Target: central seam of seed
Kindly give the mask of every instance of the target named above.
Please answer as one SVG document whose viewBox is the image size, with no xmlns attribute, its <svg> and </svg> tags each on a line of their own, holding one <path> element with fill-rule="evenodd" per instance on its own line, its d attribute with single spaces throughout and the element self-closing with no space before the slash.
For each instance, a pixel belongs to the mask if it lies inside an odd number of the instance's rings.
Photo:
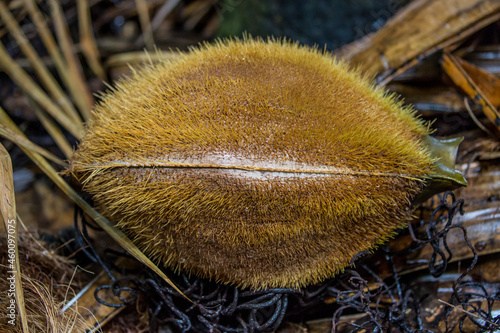
<svg viewBox="0 0 500 333">
<path fill-rule="evenodd" d="M 302 174 L 313 175 L 322 175 L 326 176 L 331 175 L 356 176 L 377 177 L 398 177 L 415 180 L 422 181 L 422 178 L 416 178 L 412 175 L 393 173 L 376 172 L 370 171 L 357 171 L 346 168 L 336 168 L 308 169 L 296 169 L 270 168 L 253 166 L 231 165 L 205 164 L 197 164 L 183 163 L 164 161 L 151 161 L 146 163 L 142 162 L 116 161 L 100 164 L 95 166 L 95 169 L 134 168 L 162 168 L 209 169 L 232 170 L 249 172 L 270 173 L 280 173 L 300 175 Z"/>
</svg>

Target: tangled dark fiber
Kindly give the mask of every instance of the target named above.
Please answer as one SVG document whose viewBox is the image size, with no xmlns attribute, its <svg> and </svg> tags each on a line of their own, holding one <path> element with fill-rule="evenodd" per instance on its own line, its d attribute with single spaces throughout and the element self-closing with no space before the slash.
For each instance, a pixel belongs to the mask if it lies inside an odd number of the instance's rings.
<svg viewBox="0 0 500 333">
<path fill-rule="evenodd" d="M 158 327 L 168 325 L 172 330 L 180 332 L 256 332 L 275 331 L 284 321 L 301 322 L 317 318 L 332 317 L 332 332 L 435 332 L 439 323 L 444 324 L 446 332 L 456 327 L 463 333 L 466 321 L 470 321 L 477 332 L 492 332 L 499 329 L 500 317 L 492 314 L 494 302 L 500 301 L 500 293 L 488 291 L 484 284 L 472 281 L 468 276 L 478 261 L 478 255 L 468 239 L 466 228 L 453 223 L 453 218 L 458 214 L 463 214 L 463 200 L 457 200 L 452 192 L 447 192 L 439 197 L 440 202 L 431 210 L 427 223 L 422 218 L 418 225 L 409 224 L 407 232 L 411 237 L 411 245 L 396 252 L 390 250 L 388 244 L 373 254 L 361 253 L 355 258 L 356 268 L 346 269 L 343 274 L 317 285 L 298 290 L 284 289 L 273 289 L 257 292 L 219 284 L 192 276 L 166 271 L 167 275 L 192 302 L 188 301 L 150 270 L 128 271 L 115 265 L 116 257 L 128 255 L 105 249 L 100 255 L 89 235 L 88 228 L 93 225 L 86 221 L 80 212 L 75 213 L 76 242 L 91 260 L 101 265 L 111 279 L 112 284 L 100 286 L 95 292 L 96 301 L 111 307 L 121 307 L 141 299 L 147 301 L 150 321 L 150 331 L 155 332 Z M 403 268 L 399 262 L 404 258 L 428 245 L 432 246 L 433 252 L 428 264 L 428 272 L 434 277 L 441 277 L 454 255 L 446 242 L 448 234 L 453 228 L 462 231 L 464 244 L 470 249 L 472 256 L 469 266 L 453 283 L 451 297 L 441 304 L 444 309 L 431 324 L 425 309 L 433 298 L 424 294 L 419 286 L 412 284 L 412 279 L 400 274 Z M 116 301 L 112 304 L 101 297 L 105 292 L 114 294 Z M 377 257 L 384 261 L 387 268 L 385 272 L 374 264 Z M 347 314 L 362 314 L 356 321 L 345 320 Z M 452 315 L 456 307 L 463 310 L 458 318 Z"/>
</svg>

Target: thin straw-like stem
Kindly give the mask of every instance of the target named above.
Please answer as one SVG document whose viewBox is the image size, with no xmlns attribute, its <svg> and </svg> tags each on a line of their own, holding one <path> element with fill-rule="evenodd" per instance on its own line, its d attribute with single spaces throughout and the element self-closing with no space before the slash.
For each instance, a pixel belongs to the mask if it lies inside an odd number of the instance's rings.
<svg viewBox="0 0 500 333">
<path fill-rule="evenodd" d="M 144 0 L 136 0 L 136 4 L 140 23 L 142 32 L 143 40 L 144 44 L 145 44 L 147 49 L 152 50 L 154 46 L 154 40 L 152 30 L 147 2 Z"/>
<path fill-rule="evenodd" d="M 21 278 L 22 279 L 18 246 L 18 228 L 16 218 L 16 209 L 14 188 L 13 179 L 13 172 L 11 159 L 6 149 L 0 143 L 0 193 L 2 194 L 0 198 L 0 208 L 1 216 L 3 220 L 6 233 L 6 245 L 8 248 L 8 273 L 6 279 L 3 283 L 9 285 L 14 285 L 14 297 L 9 301 L 16 301 L 17 308 L 19 312 L 16 317 L 21 318 L 21 326 L 24 333 L 29 333 L 26 308 L 25 309 L 24 295 Z M 6 313 L 2 315 L 6 317 Z"/>
<path fill-rule="evenodd" d="M 93 99 L 86 83 L 80 63 L 74 51 L 74 46 L 71 39 L 61 6 L 58 0 L 49 0 L 52 15 L 59 44 L 65 58 L 70 78 L 71 77 L 78 89 L 79 94 L 82 95 L 86 106 L 84 110 L 82 110 L 82 114 L 85 120 L 86 121 L 91 118 L 91 110 L 93 106 Z"/>
<path fill-rule="evenodd" d="M 151 23 L 151 27 L 153 32 L 157 30 L 168 14 L 179 4 L 181 0 L 167 0 L 160 8 L 156 13 Z"/>
<path fill-rule="evenodd" d="M 31 103 L 33 104 L 33 108 L 38 118 L 42 124 L 49 134 L 53 139 L 59 148 L 63 153 L 67 159 L 70 159 L 73 154 L 73 149 L 64 135 L 64 134 L 56 124 L 52 120 L 46 113 L 43 109 L 42 109 L 35 103 Z"/>
<path fill-rule="evenodd" d="M 52 161 L 64 167 L 67 167 L 67 164 L 56 156 L 49 152 L 43 148 L 35 144 L 29 140 L 23 135 L 21 135 L 8 128 L 8 127 L 0 123 L 0 135 L 9 140 L 13 142 L 17 145 L 26 149 L 28 149 L 39 154 Z"/>
<path fill-rule="evenodd" d="M 93 72 L 102 80 L 106 80 L 106 74 L 101 64 L 100 59 L 99 51 L 94 37 L 93 29 L 91 21 L 90 12 L 90 8 L 88 0 L 77 0 L 78 8 L 78 17 L 80 37 L 80 43 L 82 51 L 87 60 L 88 63 Z"/>
</svg>

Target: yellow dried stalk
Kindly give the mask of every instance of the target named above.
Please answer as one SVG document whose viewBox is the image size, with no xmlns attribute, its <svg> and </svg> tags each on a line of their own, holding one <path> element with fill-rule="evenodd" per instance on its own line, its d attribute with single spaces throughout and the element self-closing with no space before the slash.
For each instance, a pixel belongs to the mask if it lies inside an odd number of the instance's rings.
<svg viewBox="0 0 500 333">
<path fill-rule="evenodd" d="M 18 232 L 18 228 L 13 178 L 12 162 L 6 149 L 0 143 L 0 193 L 2 194 L 0 198 L 0 211 L 5 229 L 5 248 L 9 248 L 5 256 L 7 267 L 5 267 L 6 275 L 3 283 L 10 286 L 11 282 L 8 278 L 14 277 L 15 290 L 14 290 L 17 312 L 14 319 L 17 323 L 19 317 L 21 320 L 21 325 L 23 333 L 28 333 L 27 315 L 25 305 L 25 300 L 22 283 L 21 271 L 18 244 L 19 239 Z M 2 312 L 5 317 L 9 312 L 6 304 L 11 305 L 12 296 L 3 298 L 6 309 Z"/>
<path fill-rule="evenodd" d="M 74 48 L 63 13 L 59 0 L 49 0 L 51 11 L 60 48 L 62 50 L 67 66 L 66 70 L 69 72 L 69 77 L 73 80 L 78 92 L 82 97 L 86 107 L 82 109 L 82 113 L 84 120 L 88 120 L 91 116 L 90 111 L 93 106 L 93 99 L 84 77 L 81 65 L 75 53 Z"/>
<path fill-rule="evenodd" d="M 80 34 L 80 43 L 82 51 L 85 56 L 90 67 L 94 73 L 98 77 L 102 80 L 106 80 L 106 74 L 104 69 L 101 64 L 100 59 L 99 51 L 94 36 L 92 24 L 90 14 L 90 8 L 88 0 L 77 0 L 78 8 L 78 19 Z"/>
</svg>

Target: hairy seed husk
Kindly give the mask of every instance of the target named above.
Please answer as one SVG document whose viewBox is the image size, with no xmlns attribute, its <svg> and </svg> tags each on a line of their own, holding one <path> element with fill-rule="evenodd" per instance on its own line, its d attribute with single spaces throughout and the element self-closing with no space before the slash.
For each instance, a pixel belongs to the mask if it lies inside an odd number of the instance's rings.
<svg viewBox="0 0 500 333">
<path fill-rule="evenodd" d="M 421 140 L 429 133 L 428 127 L 397 99 L 374 87 L 356 73 L 349 72 L 346 65 L 319 51 L 284 41 L 233 40 L 200 47 L 174 61 L 164 61 L 137 72 L 117 84 L 113 91 L 103 95 L 84 138 L 74 156 L 70 170 L 91 194 L 102 213 L 130 235 L 136 244 L 154 259 L 168 266 L 222 282 L 257 289 L 273 287 L 301 287 L 330 277 L 342 270 L 358 252 L 372 249 L 392 236 L 411 216 L 411 201 L 421 190 L 434 162 Z"/>
</svg>

